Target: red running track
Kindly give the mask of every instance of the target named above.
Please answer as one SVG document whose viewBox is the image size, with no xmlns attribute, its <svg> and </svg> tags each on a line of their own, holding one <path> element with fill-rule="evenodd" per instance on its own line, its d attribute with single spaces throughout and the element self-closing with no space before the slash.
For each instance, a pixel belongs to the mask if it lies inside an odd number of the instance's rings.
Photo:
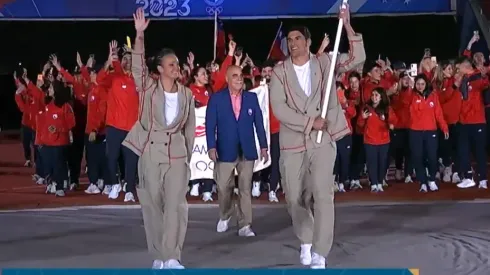
<svg viewBox="0 0 490 275">
<path fill-rule="evenodd" d="M 104 195 L 88 195 L 84 193 L 83 189 L 67 193 L 66 197 L 58 198 L 51 194 L 45 194 L 45 188 L 34 184 L 31 179 L 33 168 L 23 168 L 23 161 L 22 147 L 18 139 L 18 133 L 1 133 L 0 138 L 0 210 L 43 208 L 98 205 L 113 205 L 124 204 L 121 197 L 117 200 L 110 200 Z M 409 184 L 390 182 L 390 186 L 386 188 L 384 193 L 378 194 L 371 194 L 367 188 L 358 191 L 336 194 L 335 202 L 390 202 L 435 201 L 445 201 L 490 199 L 490 190 L 481 190 L 474 188 L 462 190 L 457 188 L 454 184 L 446 183 L 440 183 L 440 191 L 423 194 L 418 192 L 418 184 Z M 269 203 L 264 192 L 260 198 L 254 199 L 254 203 Z M 189 203 L 203 203 L 199 198 L 189 197 Z M 284 204 L 284 198 L 281 194 L 280 201 Z M 82 178 L 81 183 L 86 182 L 86 178 Z"/>
</svg>

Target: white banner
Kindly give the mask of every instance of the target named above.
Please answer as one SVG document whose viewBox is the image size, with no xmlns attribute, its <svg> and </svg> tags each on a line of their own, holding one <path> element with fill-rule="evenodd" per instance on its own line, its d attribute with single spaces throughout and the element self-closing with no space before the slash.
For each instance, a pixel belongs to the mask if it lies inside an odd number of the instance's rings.
<svg viewBox="0 0 490 275">
<path fill-rule="evenodd" d="M 196 117 L 196 122 L 195 141 L 193 151 L 193 153 L 190 164 L 191 174 L 191 180 L 196 179 L 213 179 L 213 174 L 214 162 L 209 159 L 207 152 L 207 146 L 205 128 L 205 121 L 206 107 L 201 107 L 195 109 Z M 269 106 L 269 95 L 268 86 L 264 84 L 250 91 L 257 94 L 259 103 L 262 111 L 268 146 L 270 147 Z M 270 155 L 268 162 L 264 163 L 260 160 L 255 161 L 254 172 L 267 168 L 270 164 Z M 258 154 L 260 157 L 260 148 L 256 133 L 255 136 Z"/>
</svg>

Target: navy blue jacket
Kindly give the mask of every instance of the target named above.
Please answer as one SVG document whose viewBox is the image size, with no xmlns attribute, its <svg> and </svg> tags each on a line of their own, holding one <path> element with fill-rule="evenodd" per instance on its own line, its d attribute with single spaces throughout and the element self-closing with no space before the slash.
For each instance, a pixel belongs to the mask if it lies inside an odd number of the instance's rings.
<svg viewBox="0 0 490 275">
<path fill-rule="evenodd" d="M 208 150 L 215 148 L 218 155 L 218 161 L 223 162 L 232 162 L 236 161 L 239 155 L 239 146 L 246 160 L 258 160 L 255 138 L 254 124 L 261 149 L 268 149 L 266 134 L 264 127 L 262 111 L 259 104 L 257 96 L 254 92 L 242 91 L 242 97 L 240 114 L 238 120 L 235 117 L 232 105 L 230 92 L 227 88 L 211 95 L 207 106 L 205 122 L 207 145 Z"/>
</svg>

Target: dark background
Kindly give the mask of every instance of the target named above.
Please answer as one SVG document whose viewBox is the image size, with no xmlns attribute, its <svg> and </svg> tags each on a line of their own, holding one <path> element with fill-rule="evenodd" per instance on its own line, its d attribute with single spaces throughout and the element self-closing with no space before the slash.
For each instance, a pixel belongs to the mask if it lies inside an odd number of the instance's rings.
<svg viewBox="0 0 490 275">
<path fill-rule="evenodd" d="M 17 129 L 20 125 L 20 115 L 14 100 L 15 88 L 11 74 L 20 61 L 28 70 L 30 78 L 35 78 L 51 53 L 57 53 L 64 67 L 71 69 L 75 66 L 76 51 L 80 52 L 84 63 L 90 53 L 94 53 L 98 62 L 102 63 L 107 59 L 108 44 L 113 38 L 121 44 L 125 43 L 127 34 L 134 40 L 134 26 L 131 21 L 111 22 L 101 21 L 99 22 L 0 22 L 0 32 L 4 38 L 0 46 L 1 57 L 0 62 L 0 126 L 4 129 Z M 388 17 L 366 17 L 352 18 L 352 24 L 355 30 L 363 34 L 368 59 L 376 59 L 379 54 L 389 57 L 391 61 L 401 60 L 407 63 L 419 62 L 426 48 L 431 48 L 432 54 L 437 56 L 439 60 L 457 57 L 459 44 L 459 30 L 454 16 L 432 16 Z M 196 57 L 196 62 L 202 64 L 213 59 L 213 21 L 155 21 L 151 22 L 146 34 L 146 52 L 152 52 L 164 47 L 173 48 L 183 62 L 188 51 L 193 51 Z M 227 33 L 232 33 L 235 39 L 258 64 L 266 58 L 280 22 L 279 20 L 224 20 L 224 27 Z M 305 19 L 283 20 L 285 31 L 290 26 L 299 24 L 308 26 L 313 36 L 312 52 L 316 52 L 325 32 L 334 38 L 338 22 L 334 17 L 325 19 Z M 341 44 L 341 51 L 347 51 L 347 43 L 345 37 Z"/>
</svg>

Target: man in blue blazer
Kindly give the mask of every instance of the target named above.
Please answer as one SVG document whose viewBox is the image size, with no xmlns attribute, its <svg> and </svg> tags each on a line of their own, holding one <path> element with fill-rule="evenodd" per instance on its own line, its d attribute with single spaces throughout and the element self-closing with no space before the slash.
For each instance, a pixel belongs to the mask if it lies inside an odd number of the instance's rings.
<svg viewBox="0 0 490 275">
<path fill-rule="evenodd" d="M 242 69 L 237 66 L 230 66 L 227 71 L 226 79 L 228 84 L 228 88 L 211 95 L 207 107 L 205 124 L 208 153 L 210 158 L 215 162 L 214 175 L 218 188 L 218 199 L 220 211 L 220 219 L 217 225 L 217 232 L 224 232 L 228 230 L 228 226 L 234 207 L 233 197 L 235 168 L 238 174 L 239 199 L 237 203 L 238 209 L 237 217 L 239 227 L 238 236 L 251 237 L 256 235 L 251 229 L 252 217 L 251 188 L 254 163 L 258 158 L 255 137 L 256 132 L 261 150 L 260 157 L 265 163 L 268 159 L 268 147 L 266 135 L 263 123 L 263 117 L 256 93 L 243 91 L 243 80 Z"/>
</svg>

